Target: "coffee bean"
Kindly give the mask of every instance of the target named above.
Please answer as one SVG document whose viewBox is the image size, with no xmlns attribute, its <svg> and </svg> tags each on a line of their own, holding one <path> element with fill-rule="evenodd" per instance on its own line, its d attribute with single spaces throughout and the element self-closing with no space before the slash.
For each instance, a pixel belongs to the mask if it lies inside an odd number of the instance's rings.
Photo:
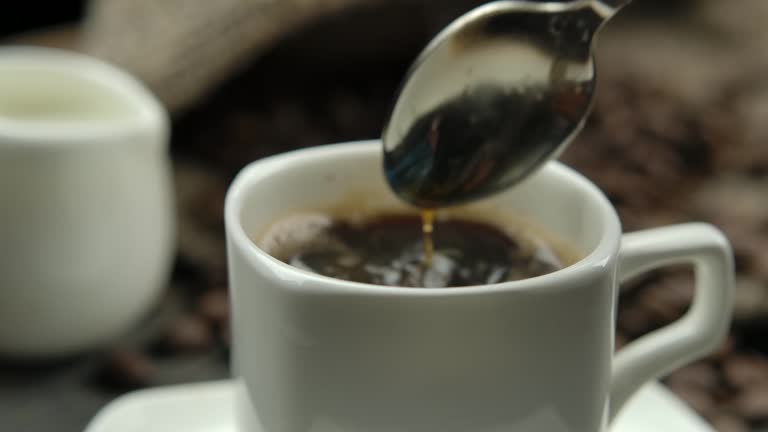
<svg viewBox="0 0 768 432">
<path fill-rule="evenodd" d="M 718 432 L 749 432 L 750 430 L 749 424 L 744 420 L 736 415 L 730 413 L 718 412 L 707 419 L 713 428 Z"/>
<path fill-rule="evenodd" d="M 671 391 L 673 392 L 691 407 L 696 412 L 705 417 L 715 412 L 717 408 L 713 396 L 706 391 L 700 388 L 696 385 L 692 385 L 689 383 L 679 383 L 669 382 L 667 384 Z"/>
<path fill-rule="evenodd" d="M 177 205 L 180 216 L 187 220 L 191 220 L 204 227 L 217 229 L 223 226 L 223 217 L 224 201 L 227 187 L 225 181 L 218 176 L 210 169 L 203 165 L 186 161 L 175 161 L 174 166 L 174 190 L 177 201 Z"/>
<path fill-rule="evenodd" d="M 692 272 L 682 272 L 680 273 L 672 274 L 662 279 L 662 281 L 654 287 L 652 287 L 652 294 L 659 298 L 662 302 L 667 303 L 679 310 L 684 310 L 689 307 L 693 299 L 695 291 L 694 277 Z"/>
<path fill-rule="evenodd" d="M 224 290 L 218 289 L 213 289 L 203 294 L 198 300 L 197 309 L 201 316 L 210 322 L 217 325 L 222 325 L 228 322 L 230 314 L 229 294 Z"/>
<path fill-rule="evenodd" d="M 177 229 L 178 233 L 178 241 L 179 259 L 189 263 L 194 268 L 206 275 L 216 275 L 226 273 L 226 248 L 221 234 L 207 229 L 193 220 L 183 218 L 179 220 Z"/>
<path fill-rule="evenodd" d="M 193 315 L 189 315 L 178 318 L 171 326 L 166 336 L 165 343 L 171 350 L 184 351 L 195 351 L 209 348 L 213 342 L 213 335 L 211 330 L 206 322 L 202 317 Z"/>
<path fill-rule="evenodd" d="M 685 311 L 680 308 L 676 307 L 672 304 L 663 302 L 662 300 L 653 296 L 644 296 L 638 300 L 637 307 L 643 309 L 645 313 L 649 316 L 653 323 L 666 324 L 676 320 L 682 316 Z"/>
<path fill-rule="evenodd" d="M 722 363 L 728 359 L 732 355 L 736 352 L 736 344 L 733 335 L 728 335 L 724 341 L 720 345 L 717 349 L 706 357 L 707 360 L 718 362 Z"/>
<path fill-rule="evenodd" d="M 760 276 L 755 273 L 755 269 L 761 268 L 762 264 L 757 257 L 763 253 L 768 246 L 768 239 L 765 234 L 759 233 L 759 225 L 750 224 L 742 222 L 736 219 L 726 217 L 716 216 L 707 220 L 720 228 L 732 244 L 736 261 L 736 271 L 742 274 L 749 273 L 750 276 Z"/>
<path fill-rule="evenodd" d="M 642 219 L 640 226 L 643 228 L 650 228 L 659 227 L 681 223 L 689 220 L 689 216 L 685 212 L 678 209 L 660 208 L 647 211 L 636 211 L 638 217 Z"/>
<path fill-rule="evenodd" d="M 751 355 L 739 354 L 730 356 L 723 361 L 723 369 L 724 375 L 729 384 L 739 389 L 746 389 L 755 386 L 768 386 L 768 359 L 755 355 Z"/>
<path fill-rule="evenodd" d="M 764 241 L 762 244 L 762 248 L 756 251 L 752 261 L 753 271 L 755 275 L 765 282 L 768 282 L 768 241 Z"/>
<path fill-rule="evenodd" d="M 716 370 L 712 364 L 705 362 L 699 362 L 684 367 L 670 374 L 667 380 L 670 385 L 676 387 L 694 387 L 710 393 L 714 392 L 720 386 L 720 379 Z"/>
<path fill-rule="evenodd" d="M 110 354 L 103 368 L 98 371 L 96 379 L 99 384 L 112 388 L 123 389 L 132 389 L 144 387 L 150 384 L 155 374 L 155 368 L 151 359 L 147 356 L 139 352 L 130 350 L 116 350 Z"/>
<path fill-rule="evenodd" d="M 650 271 L 633 277 L 625 281 L 621 285 L 621 292 L 622 300 L 626 300 L 628 294 L 637 294 L 648 286 L 656 283 L 665 275 L 658 271 Z M 632 295 L 628 297 L 636 298 L 636 296 Z"/>
<path fill-rule="evenodd" d="M 742 175 L 729 175 L 712 178 L 698 188 L 690 199 L 691 209 L 699 215 L 707 218 L 726 219 L 743 228 L 753 231 L 768 215 L 768 196 L 765 192 L 765 186 L 749 179 Z M 723 203 L 729 203 L 725 207 Z"/>
<path fill-rule="evenodd" d="M 757 234 L 752 230 L 751 235 L 748 239 L 742 239 L 733 242 L 734 250 L 737 262 L 737 269 L 747 272 L 762 280 L 768 280 L 768 243 L 768 237 Z"/>
<path fill-rule="evenodd" d="M 748 276 L 738 276 L 736 279 L 734 293 L 734 319 L 741 322 L 765 318 L 768 317 L 768 282 L 764 282 L 757 278 Z"/>
<path fill-rule="evenodd" d="M 628 338 L 624 335 L 621 333 L 617 332 L 615 336 L 615 342 L 614 347 L 615 351 L 617 351 L 621 349 L 625 346 L 626 346 L 628 342 Z"/>
<path fill-rule="evenodd" d="M 692 278 L 674 277 L 665 276 L 657 282 L 647 287 L 638 295 L 636 307 L 642 308 L 656 320 L 666 324 L 679 318 L 686 310 L 692 301 L 694 290 Z"/>
<path fill-rule="evenodd" d="M 208 190 L 206 195 L 200 198 L 201 202 L 201 212 L 202 214 L 199 219 L 200 221 L 205 223 L 207 227 L 217 230 L 222 230 L 224 226 L 224 207 L 226 195 L 226 188 Z"/>
<path fill-rule="evenodd" d="M 753 421 L 763 421 L 768 420 L 768 385 L 753 385 L 748 388 L 737 396 L 729 405 L 736 413 L 746 419 Z"/>
<path fill-rule="evenodd" d="M 694 289 L 692 277 L 686 273 L 675 273 L 665 272 L 658 276 L 648 279 L 635 293 L 632 297 L 631 309 L 635 310 L 629 314 L 636 314 L 646 321 L 644 330 L 640 333 L 633 333 L 634 337 L 645 333 L 652 329 L 660 327 L 680 318 L 688 308 L 692 300 Z M 619 318 L 621 324 L 622 318 L 620 313 Z"/>
<path fill-rule="evenodd" d="M 652 317 L 647 311 L 637 307 L 632 308 L 622 308 L 618 315 L 618 325 L 621 330 L 630 337 L 636 337 L 646 333 L 654 327 L 654 323 Z"/>
</svg>

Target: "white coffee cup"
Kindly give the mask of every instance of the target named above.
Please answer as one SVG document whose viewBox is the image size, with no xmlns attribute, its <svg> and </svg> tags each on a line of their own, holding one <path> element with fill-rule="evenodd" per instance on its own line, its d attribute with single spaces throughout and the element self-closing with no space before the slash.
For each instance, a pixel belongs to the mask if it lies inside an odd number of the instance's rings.
<svg viewBox="0 0 768 432">
<path fill-rule="evenodd" d="M 530 221 L 579 250 L 585 257 L 567 268 L 544 276 L 494 285 L 447 289 L 392 288 L 342 281 L 315 274 L 282 263 L 259 248 L 254 241 L 272 222 L 298 211 L 358 208 L 373 211 L 405 208 L 389 191 L 383 178 L 380 143 L 370 142 L 317 147 L 256 161 L 240 173 L 232 185 L 226 202 L 226 222 L 233 311 L 233 367 L 240 385 L 238 419 L 241 432 L 603 432 L 626 400 L 643 384 L 714 350 L 726 335 L 731 311 L 733 268 L 730 244 L 716 228 L 705 224 L 687 224 L 622 235 L 619 218 L 601 191 L 584 177 L 553 161 L 524 183 L 487 200 L 470 206 L 472 213 L 511 214 Z M 679 261 L 695 264 L 696 296 L 690 311 L 683 318 L 632 343 L 613 355 L 618 283 L 635 274 Z"/>
<path fill-rule="evenodd" d="M 110 65 L 84 55 L 58 50 L 17 46 L 0 48 L 0 355 L 39 357 L 66 355 L 105 344 L 132 326 L 153 306 L 167 281 L 174 250 L 174 218 L 168 149 L 168 114 L 151 94 L 134 78 Z"/>
</svg>

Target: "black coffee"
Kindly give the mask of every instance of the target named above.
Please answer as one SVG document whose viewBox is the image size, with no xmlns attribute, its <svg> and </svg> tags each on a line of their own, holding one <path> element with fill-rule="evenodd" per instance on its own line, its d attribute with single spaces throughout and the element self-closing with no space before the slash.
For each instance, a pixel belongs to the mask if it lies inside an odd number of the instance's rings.
<svg viewBox="0 0 768 432">
<path fill-rule="evenodd" d="M 509 233 L 493 225 L 469 219 L 453 218 L 435 221 L 431 245 L 425 245 L 421 217 L 416 214 L 388 214 L 359 219 L 334 218 L 319 214 L 304 214 L 284 219 L 275 224 L 261 239 L 260 246 L 275 257 L 295 267 L 338 279 L 389 286 L 439 288 L 491 284 L 534 277 L 555 271 L 570 263 L 568 258 L 557 254 L 552 246 L 540 239 Z"/>
</svg>

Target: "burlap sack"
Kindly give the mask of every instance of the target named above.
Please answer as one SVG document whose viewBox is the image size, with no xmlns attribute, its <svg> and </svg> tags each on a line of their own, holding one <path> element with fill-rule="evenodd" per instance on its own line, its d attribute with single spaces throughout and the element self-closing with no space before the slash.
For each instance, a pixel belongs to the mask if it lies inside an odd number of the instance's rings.
<svg viewBox="0 0 768 432">
<path fill-rule="evenodd" d="M 312 48 L 312 36 L 303 39 L 308 53 L 320 46 L 338 45 L 343 48 L 339 56 L 355 59 L 365 55 L 381 55 L 388 49 L 394 49 L 408 36 L 421 40 L 434 34 L 442 25 L 484 0 L 308 0 L 91 0 L 81 34 L 81 49 L 119 65 L 144 80 L 171 110 L 177 111 L 193 104 L 244 65 L 270 50 L 276 43 L 301 31 L 316 21 L 365 9 L 374 11 L 358 22 L 353 18 L 327 30 Z M 618 74 L 636 73 L 670 88 L 697 103 L 705 103 L 728 82 L 743 81 L 745 73 L 761 76 L 768 67 L 768 55 L 763 55 L 768 39 L 768 0 L 636 0 L 601 38 L 600 51 L 604 73 L 619 68 Z M 649 5 L 657 7 L 652 18 L 633 12 Z"/>
</svg>

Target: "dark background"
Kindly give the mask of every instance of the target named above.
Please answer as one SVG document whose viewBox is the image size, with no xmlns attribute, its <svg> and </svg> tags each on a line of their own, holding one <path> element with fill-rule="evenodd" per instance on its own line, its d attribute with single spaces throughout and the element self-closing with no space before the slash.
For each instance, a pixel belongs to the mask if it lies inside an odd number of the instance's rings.
<svg viewBox="0 0 768 432">
<path fill-rule="evenodd" d="M 85 12 L 86 2 L 82 0 L 39 1 L 28 2 L 14 1 L 4 2 L 5 11 L 0 16 L 0 37 L 5 37 L 40 28 L 78 21 Z"/>
</svg>

